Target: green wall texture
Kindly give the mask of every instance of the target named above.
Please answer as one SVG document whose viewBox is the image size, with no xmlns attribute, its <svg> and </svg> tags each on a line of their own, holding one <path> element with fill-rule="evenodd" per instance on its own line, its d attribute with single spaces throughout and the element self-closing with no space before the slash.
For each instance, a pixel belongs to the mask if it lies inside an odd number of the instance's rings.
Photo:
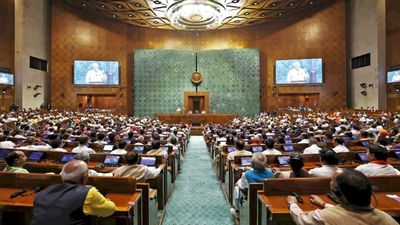
<svg viewBox="0 0 400 225">
<path fill-rule="evenodd" d="M 198 91 L 208 91 L 210 96 L 210 113 L 238 113 L 243 116 L 258 114 L 260 105 L 259 100 L 260 77 L 259 52 L 257 49 L 227 49 L 225 50 L 219 50 L 201 51 L 197 52 L 198 58 L 198 70 L 203 76 L 203 82 L 198 86 Z M 195 85 L 191 83 L 190 78 L 195 69 L 196 62 L 195 58 L 196 52 L 192 51 L 162 50 L 155 50 L 137 49 L 134 55 L 134 112 L 135 116 L 151 116 L 157 113 L 175 113 L 178 107 L 183 108 L 184 100 L 184 91 L 195 91 Z"/>
</svg>

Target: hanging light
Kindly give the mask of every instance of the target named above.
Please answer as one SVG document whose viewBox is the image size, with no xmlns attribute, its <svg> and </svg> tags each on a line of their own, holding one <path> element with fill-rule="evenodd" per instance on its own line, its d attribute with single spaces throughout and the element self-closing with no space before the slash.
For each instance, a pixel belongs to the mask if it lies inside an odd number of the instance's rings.
<svg viewBox="0 0 400 225">
<path fill-rule="evenodd" d="M 211 29 L 219 26 L 224 18 L 226 10 L 226 6 L 218 1 L 208 0 L 182 0 L 173 2 L 168 8 L 166 12 L 166 16 L 174 26 L 184 29 L 189 30 L 200 30 Z"/>
</svg>

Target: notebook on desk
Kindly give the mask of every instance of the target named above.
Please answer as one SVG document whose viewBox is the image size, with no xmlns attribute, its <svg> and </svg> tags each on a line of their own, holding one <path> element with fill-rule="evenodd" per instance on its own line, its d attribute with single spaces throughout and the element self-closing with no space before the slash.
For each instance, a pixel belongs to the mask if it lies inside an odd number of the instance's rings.
<svg viewBox="0 0 400 225">
<path fill-rule="evenodd" d="M 252 151 L 253 153 L 262 152 L 263 151 L 263 147 L 261 146 L 252 146 Z"/>
<path fill-rule="evenodd" d="M 32 152 L 29 156 L 28 161 L 36 162 L 40 161 L 44 154 L 43 152 Z"/>
<path fill-rule="evenodd" d="M 241 157 L 241 166 L 251 166 L 252 157 Z"/>
<path fill-rule="evenodd" d="M 156 158 L 154 157 L 141 157 L 141 159 L 140 164 L 148 166 L 155 166 L 156 164 Z"/>
<path fill-rule="evenodd" d="M 8 150 L 0 150 L 0 159 L 5 159 L 10 151 Z"/>
<path fill-rule="evenodd" d="M 106 158 L 105 158 L 103 163 L 105 164 L 103 165 L 110 166 L 117 166 L 119 162 L 120 156 L 112 155 L 107 155 Z"/>
<path fill-rule="evenodd" d="M 234 152 L 236 149 L 236 147 L 232 146 L 228 146 L 227 149 L 228 153 Z"/>
<path fill-rule="evenodd" d="M 60 163 L 64 164 L 75 159 L 76 154 L 72 153 L 64 153 L 61 158 L 60 161 Z"/>
<path fill-rule="evenodd" d="M 364 163 L 368 163 L 369 161 L 367 153 L 364 152 L 360 152 L 359 154 L 358 152 L 358 156 L 361 162 Z"/>
<path fill-rule="evenodd" d="M 115 145 L 104 145 L 103 150 L 104 151 L 109 152 L 113 150 L 114 146 Z"/>
<path fill-rule="evenodd" d="M 279 156 L 277 157 L 279 165 L 281 166 L 285 166 L 289 165 L 288 162 L 288 161 L 290 157 L 291 156 Z"/>
<path fill-rule="evenodd" d="M 284 145 L 283 148 L 285 152 L 289 152 L 294 151 L 294 149 L 293 145 Z"/>
<path fill-rule="evenodd" d="M 143 153 L 144 151 L 144 149 L 145 147 L 141 145 L 142 146 L 134 146 L 134 152 L 137 153 Z"/>
</svg>

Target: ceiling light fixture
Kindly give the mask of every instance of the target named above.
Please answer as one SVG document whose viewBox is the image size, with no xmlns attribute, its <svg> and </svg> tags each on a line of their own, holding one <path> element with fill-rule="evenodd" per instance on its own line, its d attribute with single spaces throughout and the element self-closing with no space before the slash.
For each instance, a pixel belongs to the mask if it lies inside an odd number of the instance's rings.
<svg viewBox="0 0 400 225">
<path fill-rule="evenodd" d="M 167 7 L 166 16 L 171 22 L 174 26 L 180 28 L 188 30 L 203 30 L 210 29 L 218 27 L 221 23 L 225 15 L 226 10 L 226 6 L 222 3 L 218 1 L 214 0 L 181 0 L 173 3 Z"/>
</svg>

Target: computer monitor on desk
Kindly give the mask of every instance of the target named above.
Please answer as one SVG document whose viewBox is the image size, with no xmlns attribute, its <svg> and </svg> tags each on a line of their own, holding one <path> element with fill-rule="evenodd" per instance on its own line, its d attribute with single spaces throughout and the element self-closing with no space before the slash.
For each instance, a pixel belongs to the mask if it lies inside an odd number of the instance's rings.
<svg viewBox="0 0 400 225">
<path fill-rule="evenodd" d="M 137 153 L 143 153 L 145 148 L 145 146 L 141 145 L 137 146 L 134 146 L 134 152 Z"/>
<path fill-rule="evenodd" d="M 281 166 L 285 166 L 289 165 L 288 162 L 288 161 L 290 157 L 291 156 L 279 156 L 277 157 L 279 165 Z"/>
<path fill-rule="evenodd" d="M 103 163 L 107 166 L 118 166 L 119 161 L 120 157 L 121 156 L 111 155 L 107 155 Z"/>
<path fill-rule="evenodd" d="M 29 156 L 28 161 L 37 162 L 41 160 L 44 154 L 43 152 L 32 152 Z"/>
<path fill-rule="evenodd" d="M 115 145 L 104 145 L 103 150 L 103 151 L 107 152 L 111 152 L 113 150 L 114 146 Z"/>
<path fill-rule="evenodd" d="M 10 151 L 8 150 L 0 150 L 0 159 L 5 159 Z"/>
<path fill-rule="evenodd" d="M 283 148 L 285 152 L 290 152 L 294 151 L 294 149 L 293 145 L 284 145 Z"/>
<path fill-rule="evenodd" d="M 252 151 L 253 153 L 262 152 L 263 151 L 263 147 L 261 146 L 252 146 Z"/>
<path fill-rule="evenodd" d="M 141 159 L 140 164 L 148 166 L 155 166 L 156 164 L 156 158 L 154 157 L 141 157 Z"/>
<path fill-rule="evenodd" d="M 76 155 L 77 154 L 71 153 L 66 153 L 64 154 L 63 154 L 60 160 L 60 163 L 64 164 L 69 162 L 70 161 L 74 160 Z"/>
<path fill-rule="evenodd" d="M 241 157 L 241 166 L 251 166 L 252 157 Z"/>
<path fill-rule="evenodd" d="M 234 152 L 236 149 L 236 147 L 234 146 L 228 146 L 227 149 L 228 153 Z"/>
</svg>

